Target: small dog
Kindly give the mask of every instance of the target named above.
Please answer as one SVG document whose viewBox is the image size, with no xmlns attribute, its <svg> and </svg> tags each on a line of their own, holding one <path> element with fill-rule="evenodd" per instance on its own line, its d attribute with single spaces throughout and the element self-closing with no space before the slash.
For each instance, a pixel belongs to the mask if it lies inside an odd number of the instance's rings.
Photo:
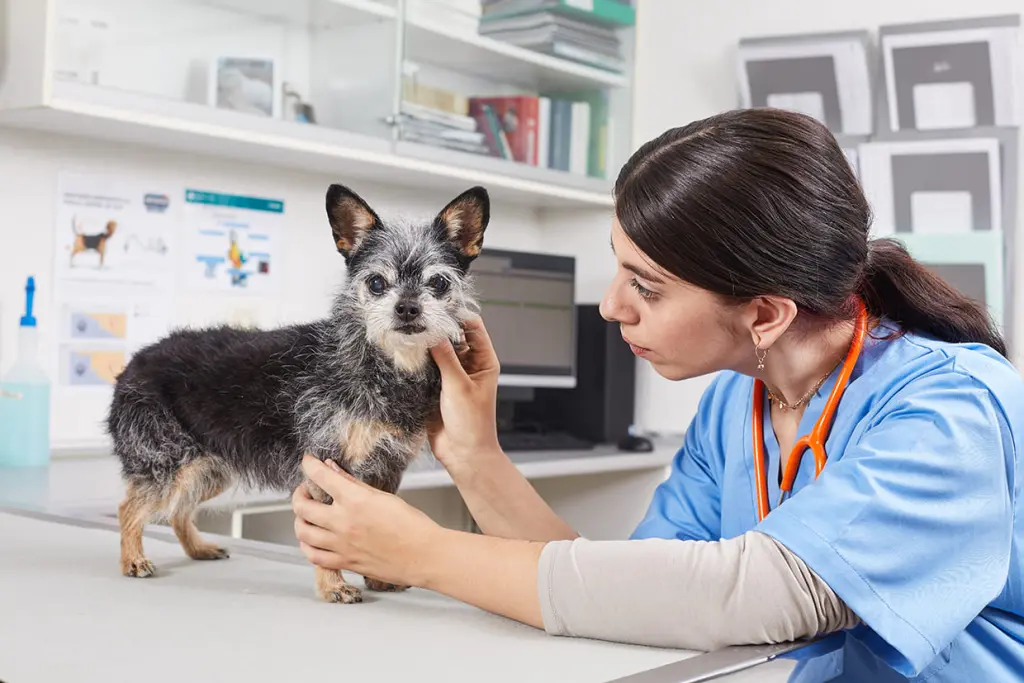
<svg viewBox="0 0 1024 683">
<path fill-rule="evenodd" d="M 344 186 L 332 185 L 326 195 L 326 208 L 336 247 L 347 265 L 348 275 L 327 319 L 268 331 L 222 327 L 200 330 L 180 330 L 135 354 L 117 380 L 106 424 L 121 464 L 128 493 L 117 511 L 121 530 L 121 570 L 125 576 L 148 577 L 155 568 L 142 552 L 143 525 L 159 515 L 168 519 L 187 555 L 195 560 L 228 558 L 228 551 L 201 539 L 193 520 L 197 507 L 236 480 L 255 488 L 289 491 L 304 482 L 300 461 L 305 452 L 335 462 L 361 480 L 388 493 L 396 491 L 408 464 L 425 445 L 427 423 L 438 406 L 441 377 L 428 349 L 447 338 L 460 343 L 463 322 L 478 309 L 467 271 L 480 252 L 490 212 L 487 190 L 475 186 L 453 199 L 428 225 L 385 224 L 359 196 Z M 360 590 L 344 581 L 340 572 L 316 568 L 317 595 L 330 602 L 360 602 Z M 364 576 L 370 590 L 403 589 Z M 330 503 L 327 494 L 306 479 L 313 497 Z"/>
<path fill-rule="evenodd" d="M 92 250 L 99 254 L 100 266 L 104 266 L 107 243 L 114 234 L 118 226 L 116 221 L 108 221 L 103 233 L 91 234 L 83 234 L 76 218 L 72 222 L 72 227 L 75 237 L 72 245 L 71 260 L 73 266 L 75 256 L 79 253 Z"/>
</svg>

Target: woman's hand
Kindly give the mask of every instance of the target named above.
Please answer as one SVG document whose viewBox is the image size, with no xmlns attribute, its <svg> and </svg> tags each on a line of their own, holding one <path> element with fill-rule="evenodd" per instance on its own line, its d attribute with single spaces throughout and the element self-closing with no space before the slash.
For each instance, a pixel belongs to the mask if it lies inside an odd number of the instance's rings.
<svg viewBox="0 0 1024 683">
<path fill-rule="evenodd" d="M 468 349 L 457 352 L 448 340 L 430 350 L 441 372 L 440 419 L 432 425 L 429 434 L 431 448 L 434 454 L 449 471 L 471 462 L 475 455 L 499 451 L 496 422 L 496 396 L 500 365 L 482 321 L 478 317 L 465 322 L 464 327 Z"/>
<path fill-rule="evenodd" d="M 302 551 L 311 563 L 325 568 L 351 571 L 392 584 L 410 586 L 422 586 L 425 579 L 423 571 L 427 555 L 436 550 L 442 529 L 426 515 L 396 496 L 381 491 L 355 479 L 331 462 L 332 467 L 309 455 L 303 457 L 302 468 L 307 477 L 333 497 L 333 503 L 329 505 L 314 500 L 303 483 L 293 493 L 292 504 L 296 516 L 294 529 Z"/>
</svg>

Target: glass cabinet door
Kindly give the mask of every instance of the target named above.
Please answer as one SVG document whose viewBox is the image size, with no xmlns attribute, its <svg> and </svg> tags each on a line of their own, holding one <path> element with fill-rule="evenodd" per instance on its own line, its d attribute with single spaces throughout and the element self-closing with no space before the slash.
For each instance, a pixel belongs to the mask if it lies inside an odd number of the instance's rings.
<svg viewBox="0 0 1024 683">
<path fill-rule="evenodd" d="M 223 111 L 338 129 L 369 137 L 390 140 L 396 66 L 396 6 L 375 0 L 57 0 L 54 21 L 53 76 L 55 90 L 66 84 L 95 88 L 113 96 L 120 94 L 189 104 Z"/>
<path fill-rule="evenodd" d="M 629 0 L 402 0 L 398 8 L 401 16 L 402 80 L 397 136 L 405 153 L 449 160 L 453 163 L 501 170 L 507 173 L 571 184 L 612 179 L 631 137 L 630 98 L 634 10 Z"/>
</svg>

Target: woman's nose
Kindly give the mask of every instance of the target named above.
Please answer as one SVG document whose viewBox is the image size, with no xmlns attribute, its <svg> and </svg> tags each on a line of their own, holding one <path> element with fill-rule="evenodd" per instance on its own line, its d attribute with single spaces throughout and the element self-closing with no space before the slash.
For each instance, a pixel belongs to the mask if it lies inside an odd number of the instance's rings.
<svg viewBox="0 0 1024 683">
<path fill-rule="evenodd" d="M 631 310 L 629 306 L 624 303 L 620 292 L 621 288 L 618 277 L 609 286 L 604 295 L 599 305 L 599 312 L 605 320 L 622 324 L 630 324 L 635 323 L 635 315 Z"/>
</svg>

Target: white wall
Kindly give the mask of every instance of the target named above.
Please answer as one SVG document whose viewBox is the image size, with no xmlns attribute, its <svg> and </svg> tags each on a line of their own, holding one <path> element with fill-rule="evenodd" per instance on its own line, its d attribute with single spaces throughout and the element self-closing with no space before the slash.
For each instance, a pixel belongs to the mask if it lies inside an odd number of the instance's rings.
<svg viewBox="0 0 1024 683">
<path fill-rule="evenodd" d="M 699 4 L 674 0 L 640 0 L 638 12 L 634 124 L 634 147 L 670 128 L 738 105 L 734 63 L 735 46 L 741 37 L 862 29 L 876 30 L 880 24 L 948 19 L 1024 12 L 1022 0 L 862 0 L 854 2 L 799 0 L 718 0 Z M 692 416 L 701 393 L 710 377 L 672 384 L 660 378 L 645 365 L 640 370 L 637 418 L 642 425 L 659 430 L 683 429 Z M 1019 340 L 1024 332 L 1024 316 L 1017 315 L 1012 335 Z M 1024 291 L 1024 280 L 1017 278 L 1015 297 L 1019 302 Z M 1024 355 L 1019 347 L 1015 361 L 1020 364 Z M 1024 201 L 1018 225 L 1024 226 Z"/>
<path fill-rule="evenodd" d="M 67 170 L 145 176 L 182 185 L 188 183 L 226 192 L 282 198 L 286 207 L 284 291 L 279 296 L 254 299 L 247 296 L 183 296 L 176 304 L 172 324 L 197 324 L 230 319 L 237 309 L 256 309 L 262 326 L 312 319 L 327 313 L 330 295 L 345 275 L 342 262 L 332 243 L 324 207 L 324 193 L 330 182 L 347 182 L 384 217 L 430 218 L 453 197 L 350 182 L 342 178 L 288 172 L 75 139 L 0 129 L 0 317 L 0 372 L 13 361 L 25 277 L 35 275 L 37 282 L 38 317 L 43 354 L 53 353 L 54 321 L 47 304 L 52 296 L 53 250 L 58 171 Z M 54 403 L 54 445 L 95 442 L 103 436 L 100 425 L 105 408 L 103 401 L 70 399 Z M 485 242 L 488 246 L 534 250 L 544 248 L 536 213 L 519 207 L 495 204 Z"/>
</svg>

